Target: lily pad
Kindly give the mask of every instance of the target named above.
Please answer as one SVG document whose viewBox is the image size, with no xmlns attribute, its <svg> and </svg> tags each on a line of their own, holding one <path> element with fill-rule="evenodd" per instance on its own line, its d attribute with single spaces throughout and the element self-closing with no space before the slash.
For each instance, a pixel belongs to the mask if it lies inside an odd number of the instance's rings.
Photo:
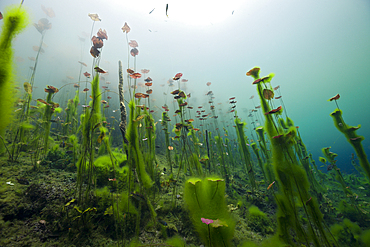
<svg viewBox="0 0 370 247">
<path fill-rule="evenodd" d="M 209 224 L 213 227 L 216 228 L 223 226 L 228 227 L 227 223 L 224 221 L 217 219 L 218 220 L 214 220 L 213 223 Z"/>
</svg>

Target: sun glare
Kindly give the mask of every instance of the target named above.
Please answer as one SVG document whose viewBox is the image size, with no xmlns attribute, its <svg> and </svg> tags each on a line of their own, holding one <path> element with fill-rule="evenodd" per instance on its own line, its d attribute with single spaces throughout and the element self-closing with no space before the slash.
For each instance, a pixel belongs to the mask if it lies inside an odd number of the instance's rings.
<svg viewBox="0 0 370 247">
<path fill-rule="evenodd" d="M 169 18 L 173 18 L 173 20 L 179 22 L 184 23 L 190 25 L 199 25 L 203 26 L 206 25 L 210 25 L 222 22 L 233 15 L 234 6 L 229 4 L 225 1 L 200 1 L 193 0 L 189 1 L 184 1 L 178 2 L 173 4 L 173 8 L 169 14 Z"/>
</svg>

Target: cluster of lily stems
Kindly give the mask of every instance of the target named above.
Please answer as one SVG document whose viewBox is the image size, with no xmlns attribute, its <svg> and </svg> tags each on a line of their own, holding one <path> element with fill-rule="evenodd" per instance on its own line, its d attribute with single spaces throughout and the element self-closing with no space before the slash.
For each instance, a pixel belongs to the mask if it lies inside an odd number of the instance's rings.
<svg viewBox="0 0 370 247">
<path fill-rule="evenodd" d="M 53 114 L 60 114 L 62 110 L 58 103 L 53 102 L 53 97 L 60 90 L 50 86 L 45 87 L 46 99 L 37 99 L 37 106 L 31 106 L 37 65 L 44 37 L 48 28 L 41 31 L 40 45 L 30 79 L 24 84 L 25 94 L 17 103 L 20 107 L 14 117 L 20 121 L 9 130 L 7 138 L 13 144 L 6 148 L 11 162 L 17 162 L 22 152 L 26 152 L 31 158 L 35 169 L 38 169 L 39 163 L 54 147 L 49 143 L 57 141 L 72 154 L 73 162 L 77 168 L 77 177 L 76 200 L 79 208 L 92 212 L 91 197 L 97 188 L 95 163 L 98 155 L 107 155 L 111 161 L 109 184 L 117 239 L 121 235 L 123 245 L 127 238 L 125 229 L 132 227 L 127 222 L 135 222 L 135 234 L 139 235 L 143 220 L 141 212 L 146 208 L 153 224 L 161 227 L 154 207 L 158 202 L 161 189 L 168 189 L 172 192 L 171 207 L 175 208 L 181 181 L 188 177 L 203 178 L 216 175 L 225 179 L 226 193 L 232 193 L 235 189 L 233 182 L 233 175 L 240 171 L 236 164 L 242 164 L 253 198 L 261 189 L 266 190 L 274 197 L 278 207 L 277 218 L 277 234 L 281 241 L 293 246 L 298 242 L 308 246 L 312 243 L 316 246 L 331 246 L 336 241 L 332 236 L 319 209 L 319 203 L 325 190 L 318 180 L 325 178 L 306 149 L 298 129 L 289 117 L 281 118 L 285 109 L 274 106 L 271 83 L 273 73 L 261 78 L 257 66 L 246 74 L 253 77 L 261 105 L 265 125 L 251 129 L 252 137 L 256 134 L 257 138 L 250 139 L 245 135 L 246 122 L 241 121 L 236 110 L 236 101 L 231 102 L 234 115 L 234 130 L 223 127 L 224 135 L 221 134 L 220 126 L 213 102 L 212 93 L 207 94 L 211 117 L 203 116 L 195 121 L 191 117 L 190 97 L 181 87 L 180 72 L 173 79 L 179 88 L 171 92 L 174 98 L 175 123 L 170 119 L 168 106 L 164 106 L 159 129 L 150 110 L 150 95 L 136 92 L 138 76 L 132 76 L 136 70 L 136 54 L 134 58 L 134 68 L 127 71 L 126 83 L 129 89 L 129 101 L 123 97 L 124 74 L 121 61 L 119 63 L 119 91 L 121 118 L 119 126 L 122 134 L 122 147 L 120 151 L 126 156 L 127 175 L 121 180 L 117 179 L 117 170 L 120 166 L 112 149 L 112 138 L 101 103 L 104 92 L 100 92 L 99 65 L 102 53 L 93 55 L 93 77 L 91 82 L 79 80 L 77 83 L 91 84 L 91 100 L 88 104 L 86 95 L 84 109 L 80 115 L 78 110 L 80 90 L 77 86 L 74 99 L 68 99 L 64 122 L 56 123 L 61 133 L 52 138 L 50 133 Z M 337 109 L 331 114 L 337 128 L 344 134 L 355 150 L 365 175 L 370 179 L 370 166 L 361 144 L 363 137 L 356 135 L 355 131 L 360 127 L 349 127 L 343 120 L 341 110 Z M 356 203 L 354 194 L 348 187 L 334 159 L 336 155 L 324 147 L 322 162 L 328 161 L 335 174 L 335 178 L 341 185 L 344 192 L 359 213 L 363 213 Z M 156 155 L 156 145 L 165 150 L 166 165 L 168 173 L 164 180 Z M 6 51 L 11 47 L 7 43 L 11 34 L 3 31 L 0 48 Z M 1 70 L 1 81 L 7 81 L 11 77 Z M 203 125 L 208 119 L 207 128 L 196 129 L 193 124 Z M 302 221 L 301 214 L 307 219 L 307 224 Z M 119 226 L 122 222 L 124 213 L 124 227 Z M 12 57 L 6 57 L 9 64 Z M 4 130 L 1 133 L 4 144 Z"/>
</svg>

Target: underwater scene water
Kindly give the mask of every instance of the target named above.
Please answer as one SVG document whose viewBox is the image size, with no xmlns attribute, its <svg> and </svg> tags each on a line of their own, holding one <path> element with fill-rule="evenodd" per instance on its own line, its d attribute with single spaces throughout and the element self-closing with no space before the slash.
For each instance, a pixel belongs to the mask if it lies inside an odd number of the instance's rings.
<svg viewBox="0 0 370 247">
<path fill-rule="evenodd" d="M 184 246 L 293 247 L 312 246 L 327 247 L 370 246 L 370 166 L 368 156 L 370 152 L 369 78 L 370 52 L 370 2 L 365 0 L 292 1 L 288 0 L 175 1 L 149 0 L 125 1 L 88 1 L 0 0 L 0 246 Z"/>
</svg>

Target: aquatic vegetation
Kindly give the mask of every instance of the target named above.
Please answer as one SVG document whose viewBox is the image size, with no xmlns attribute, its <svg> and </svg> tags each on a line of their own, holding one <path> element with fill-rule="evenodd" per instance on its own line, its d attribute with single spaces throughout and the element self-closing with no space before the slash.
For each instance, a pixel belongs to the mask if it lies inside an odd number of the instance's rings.
<svg viewBox="0 0 370 247">
<path fill-rule="evenodd" d="M 286 244 L 279 240 L 280 239 L 276 236 L 269 238 L 263 240 L 261 243 L 257 244 L 253 242 L 246 242 L 238 246 L 241 247 L 286 247 Z"/>
<path fill-rule="evenodd" d="M 249 148 L 248 150 L 247 146 L 247 142 L 245 138 L 243 129 L 246 124 L 245 122 L 241 122 L 239 118 L 236 118 L 235 120 L 236 130 L 238 138 L 238 142 L 241 147 L 242 153 L 243 155 L 246 168 L 250 181 L 252 188 L 254 189 L 256 188 L 256 184 L 255 177 L 252 164 L 251 161 Z"/>
<path fill-rule="evenodd" d="M 121 120 L 119 124 L 119 126 L 124 142 L 124 144 L 128 145 L 128 141 L 126 137 L 127 118 L 127 114 L 124 97 L 123 82 L 123 78 L 122 63 L 123 62 L 119 61 L 119 94 L 120 104 Z M 125 147 L 125 150 L 127 150 L 127 147 Z"/>
<path fill-rule="evenodd" d="M 252 205 L 252 206 L 248 208 L 248 226 L 252 229 L 257 232 L 259 232 L 264 235 L 273 233 L 272 223 L 270 219 L 266 216 L 266 214 L 261 211 L 260 211 L 258 207 Z"/>
<path fill-rule="evenodd" d="M 14 78 L 13 65 L 13 51 L 12 44 L 13 40 L 18 34 L 24 30 L 29 23 L 29 19 L 27 11 L 23 8 L 17 5 L 18 6 L 14 6 L 8 7 L 5 13 L 5 17 L 3 20 L 4 23 L 2 27 L 2 31 L 0 37 L 0 53 L 2 54 L 0 57 L 0 94 L 1 92 L 0 101 L 1 108 L 0 115 L 0 136 L 4 137 L 6 127 L 11 123 L 13 119 L 12 116 L 14 96 L 14 87 L 13 82 Z M 0 153 L 5 152 L 4 139 L 0 144 Z"/>
<path fill-rule="evenodd" d="M 170 149 L 169 147 L 174 148 L 170 146 L 169 135 L 170 134 L 168 131 L 168 122 L 167 120 L 169 119 L 168 115 L 166 111 L 165 111 L 163 112 L 162 113 L 162 119 L 161 124 L 163 128 L 163 130 L 165 134 L 165 145 L 169 148 L 164 149 L 166 150 L 166 153 L 167 161 L 170 167 L 170 171 L 172 175 L 173 170 L 172 166 L 172 162 L 171 158 Z"/>
<path fill-rule="evenodd" d="M 49 136 L 51 124 L 51 118 L 54 112 L 58 112 L 60 113 L 62 109 L 60 107 L 59 109 L 59 104 L 53 102 L 52 100 L 52 96 L 59 91 L 57 88 L 51 86 L 47 86 L 47 88 L 43 90 L 48 93 L 46 101 L 41 102 L 46 105 L 45 108 L 43 116 L 44 116 L 44 120 L 43 118 L 44 124 L 44 143 L 43 150 L 44 156 L 48 151 Z"/>
<path fill-rule="evenodd" d="M 44 159 L 39 162 L 40 164 L 40 166 L 48 166 L 54 169 L 65 169 L 70 162 L 71 162 L 71 158 L 66 154 L 60 150 L 59 149 L 59 145 L 55 145 L 52 149 L 50 149 Z"/>
<path fill-rule="evenodd" d="M 344 134 L 347 140 L 355 150 L 356 153 L 360 162 L 361 167 L 362 167 L 366 174 L 369 181 L 370 181 L 370 164 L 361 142 L 365 139 L 363 138 L 365 137 L 357 135 L 356 132 L 361 126 L 362 125 L 354 126 L 350 126 L 345 123 L 343 118 L 342 116 L 342 112 L 339 108 L 330 114 L 332 116 L 334 123 L 335 127 L 342 133 Z M 338 99 L 335 99 L 335 103 L 336 101 Z"/>
<path fill-rule="evenodd" d="M 112 152 L 112 155 L 115 157 L 113 166 L 112 163 L 111 156 L 109 155 L 99 156 L 94 162 L 96 180 L 96 184 L 100 186 L 104 186 L 108 185 L 109 180 L 106 178 L 113 178 L 117 177 L 122 182 L 124 177 L 118 176 L 120 177 L 116 176 L 119 175 L 119 167 L 125 160 L 126 162 L 126 155 L 119 153 Z"/>
<path fill-rule="evenodd" d="M 207 177 L 203 179 L 204 180 L 195 178 L 190 179 L 185 182 L 184 198 L 191 215 L 191 218 L 194 226 L 205 244 L 209 246 L 231 246 L 231 242 L 234 232 L 235 223 L 227 210 L 224 197 L 225 187 L 225 183 L 224 179 L 213 177 Z"/>
<path fill-rule="evenodd" d="M 93 168 L 95 149 L 93 146 L 94 141 L 93 135 L 98 129 L 101 131 L 101 135 L 106 132 L 105 128 L 101 126 L 101 113 L 100 106 L 101 96 L 99 88 L 99 77 L 98 75 L 93 78 L 92 84 L 92 94 L 91 109 L 87 109 L 84 114 L 81 114 L 81 125 L 80 127 L 82 131 L 82 142 L 80 156 L 76 165 L 77 167 L 77 172 L 79 192 L 79 202 L 82 203 L 82 185 L 84 181 L 84 177 L 87 172 L 87 176 L 86 178 L 88 187 L 85 193 L 87 197 L 89 191 L 91 190 L 91 185 L 93 185 Z"/>
<path fill-rule="evenodd" d="M 362 231 L 360 227 L 355 223 L 351 222 L 349 219 L 345 218 L 341 224 L 335 224 L 331 226 L 331 231 L 336 239 L 337 239 L 337 242 L 344 246 L 363 246 L 361 242 L 360 241 L 360 236 Z"/>
<path fill-rule="evenodd" d="M 10 230 L 0 234 L 0 245 L 31 245 L 38 241 L 51 245 L 108 246 L 177 246 L 194 245 L 219 246 L 313 246 L 324 247 L 344 245 L 365 246 L 368 242 L 369 214 L 366 149 L 360 143 L 365 138 L 356 134 L 358 128 L 345 125 L 338 104 L 339 94 L 328 100 L 336 103 L 337 108 L 332 114 L 336 126 L 347 138 L 356 151 L 351 157 L 354 173 L 349 172 L 342 160 L 336 161 L 336 157 L 343 157 L 324 147 L 320 167 L 316 165 L 314 156 L 316 149 L 304 142 L 306 123 L 300 128 L 288 117 L 279 86 L 272 86 L 274 73 L 260 78 L 260 68 L 256 67 L 246 73 L 253 78 L 252 85 L 256 87 L 258 96 L 224 95 L 237 88 L 227 86 L 219 95 L 220 76 L 216 80 L 206 67 L 198 78 L 193 70 L 185 80 L 190 68 L 177 68 L 176 62 L 185 59 L 170 51 L 168 58 L 173 65 L 167 68 L 180 71 L 159 71 L 160 66 L 140 68 L 141 64 L 149 64 L 147 45 L 153 36 L 141 41 L 134 38 L 144 27 L 132 30 L 125 21 L 122 29 L 127 47 L 127 64 L 118 63 L 118 88 L 115 79 L 117 72 L 105 52 L 109 52 L 107 31 L 100 27 L 94 30 L 101 20 L 97 14 L 83 15 L 93 21 L 90 35 L 83 31 L 76 41 L 81 47 L 81 56 L 77 64 L 75 58 L 68 62 L 69 67 L 60 66 L 52 68 L 54 59 L 60 64 L 72 54 L 64 53 L 56 57 L 43 41 L 53 24 L 47 18 L 56 16 L 50 7 L 41 6 L 43 17 L 34 23 L 32 31 L 38 35 L 39 45 L 29 44 L 31 55 L 25 54 L 32 66 L 24 68 L 19 64 L 19 77 L 15 78 L 11 65 L 12 56 L 4 55 L 5 81 L 19 80 L 2 91 L 0 70 L 0 93 L 6 97 L 7 90 L 11 90 L 11 97 L 0 108 L 6 108 L 0 118 L 10 119 L 7 126 L 0 124 L 0 145 L 6 144 L 9 160 L 4 156 L 0 161 L 0 228 Z M 12 46 L 13 34 L 7 33 L 5 23 L 0 43 L 7 37 L 7 48 Z M 63 45 L 71 45 L 71 51 L 75 51 L 70 30 L 64 30 L 66 40 Z M 24 62 L 23 49 L 15 60 L 19 63 Z M 234 73 L 227 68 L 224 72 L 233 81 Z M 156 60 L 167 61 L 163 52 Z M 82 55 L 91 56 L 91 65 Z M 287 97 L 297 93 L 292 87 Z M 84 46 L 86 40 L 89 46 L 89 54 Z M 209 76 L 215 81 L 211 82 L 202 76 Z M 63 47 L 56 43 L 49 46 Z M 5 18 L 13 18 L 6 12 Z M 68 73 L 58 77 L 64 70 Z M 114 48 L 119 57 L 119 48 Z M 176 34 L 174 40 L 181 41 Z M 36 70 L 41 72 L 36 78 Z"/>
<path fill-rule="evenodd" d="M 93 211 L 94 212 L 96 212 L 96 208 L 94 207 L 90 208 L 90 207 L 84 210 L 82 210 L 77 206 L 74 207 L 74 208 L 78 214 L 78 215 L 72 218 L 72 221 L 76 221 L 77 223 L 78 228 L 82 229 L 82 231 L 86 231 L 90 229 L 91 229 L 92 225 L 91 220 Z"/>
<path fill-rule="evenodd" d="M 135 104 L 133 100 L 131 100 L 129 105 L 130 111 L 130 119 L 129 123 L 127 127 L 127 132 L 126 137 L 129 143 L 128 155 L 130 164 L 135 164 L 138 174 L 140 181 L 144 187 L 148 189 L 149 188 L 151 187 L 153 183 L 150 177 L 146 171 L 145 168 L 144 158 L 141 151 L 139 146 L 138 129 L 137 127 L 139 123 L 139 121 L 134 120 L 135 118 Z"/>
<path fill-rule="evenodd" d="M 307 243 L 308 245 L 311 240 L 317 246 L 330 246 L 330 242 L 324 229 L 323 217 L 319 209 L 317 201 L 309 194 L 309 185 L 307 175 L 302 166 L 294 154 L 293 147 L 296 135 L 296 129 L 292 121 L 287 118 L 286 122 L 292 122 L 287 130 L 279 129 L 272 116 L 282 114 L 282 106 L 271 110 L 270 101 L 264 98 L 262 89 L 266 88 L 274 76 L 272 73 L 267 76 L 260 78 L 259 75 L 260 68 L 256 67 L 247 72 L 247 76 L 249 75 L 255 78 L 253 84 L 257 85 L 257 91 L 260 97 L 261 106 L 265 116 L 265 128 L 271 143 L 273 165 L 276 178 L 279 185 L 279 193 L 275 194 L 275 199 L 278 205 L 277 219 L 278 223 L 277 234 L 281 240 L 289 244 L 293 244 L 292 236 L 290 235 L 289 230 L 293 230 L 297 235 L 298 241 Z M 303 209 L 309 222 L 308 227 L 309 233 L 306 232 L 298 216 L 298 209 L 295 201 L 300 201 L 300 205 Z M 315 234 L 316 229 L 321 235 Z"/>
</svg>

